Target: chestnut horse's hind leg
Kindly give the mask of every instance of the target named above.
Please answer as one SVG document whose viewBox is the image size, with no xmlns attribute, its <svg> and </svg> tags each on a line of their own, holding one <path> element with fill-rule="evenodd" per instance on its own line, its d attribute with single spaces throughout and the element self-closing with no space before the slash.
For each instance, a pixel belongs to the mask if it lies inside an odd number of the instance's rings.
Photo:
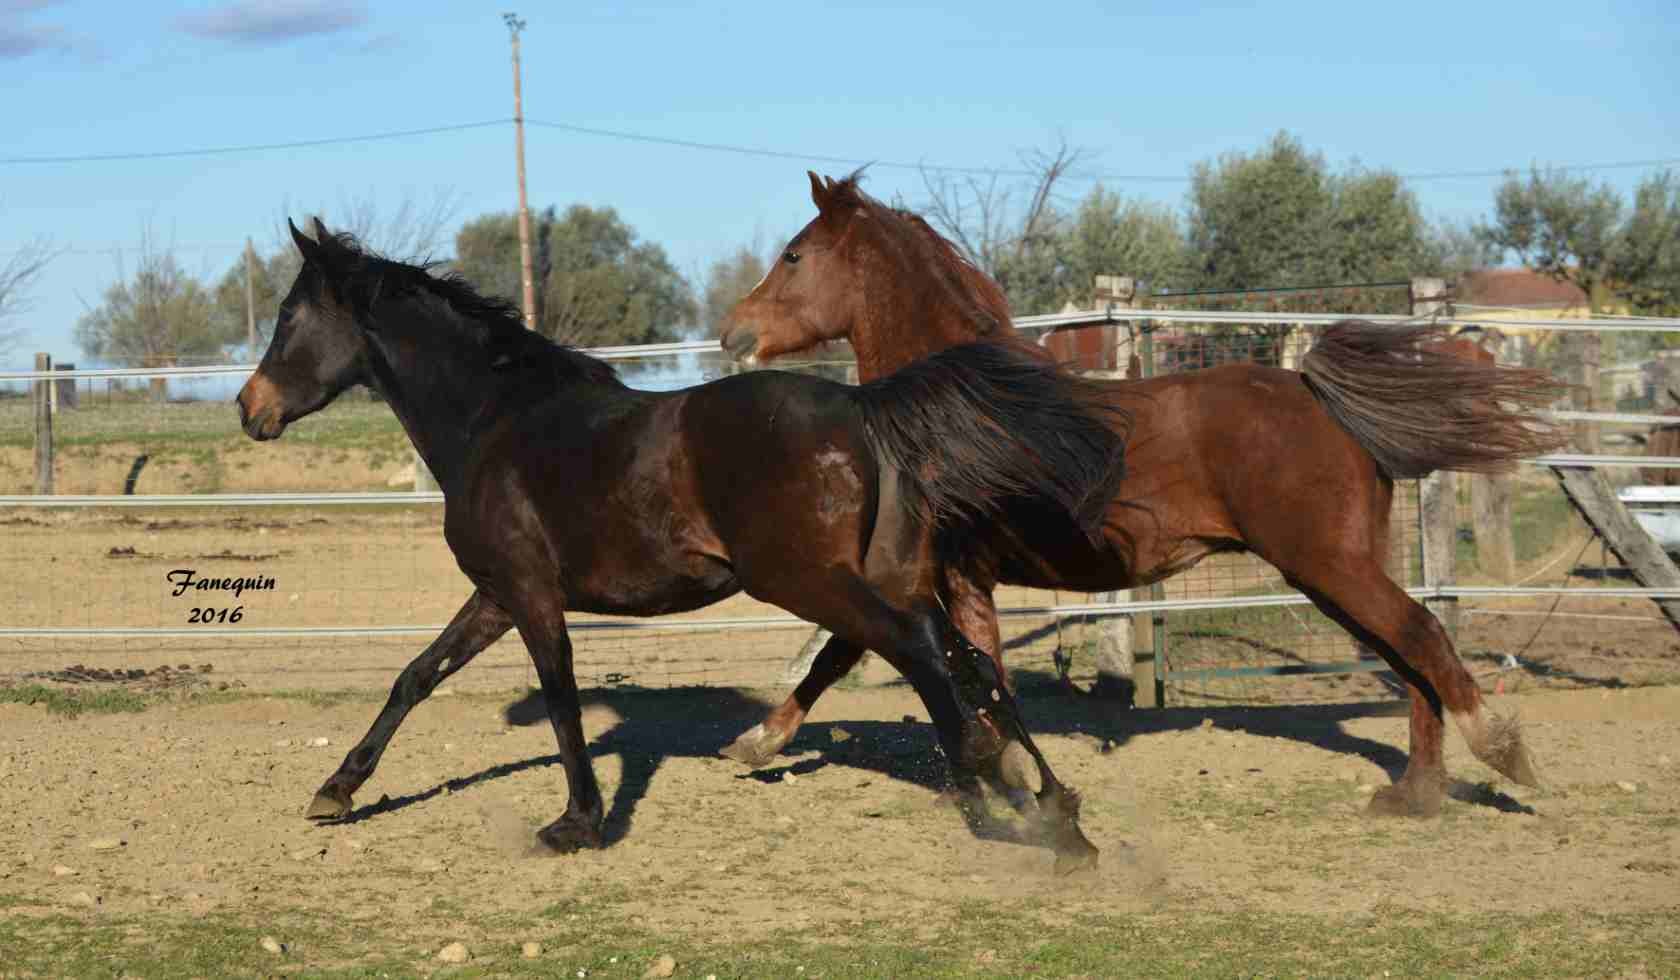
<svg viewBox="0 0 1680 980">
<path fill-rule="evenodd" d="M 788 698 L 760 723 L 747 731 L 720 753 L 724 756 L 754 768 L 769 765 L 782 748 L 793 738 L 813 704 L 826 690 L 853 669 L 865 651 L 861 647 L 832 635 L 812 663 L 806 675 Z"/>
<path fill-rule="evenodd" d="M 386 747 L 408 712 L 446 679 L 511 628 L 512 621 L 503 610 L 476 591 L 439 636 L 401 672 L 393 686 L 388 701 L 369 730 L 314 797 L 305 814 L 309 819 L 336 820 L 350 814 L 354 792 L 371 776 Z"/>
<path fill-rule="evenodd" d="M 1488 711 L 1478 686 L 1452 648 L 1450 640 L 1434 616 L 1391 581 L 1373 559 L 1360 568 L 1325 566 L 1309 578 L 1290 577 L 1323 611 L 1380 654 L 1410 687 L 1410 756 L 1406 771 L 1394 785 L 1379 791 L 1370 803 L 1373 814 L 1428 816 L 1438 812 L 1446 784 L 1442 748 L 1443 714 L 1451 714 L 1476 757 L 1521 785 L 1536 786 L 1539 780 L 1514 720 L 1498 718 Z"/>
</svg>

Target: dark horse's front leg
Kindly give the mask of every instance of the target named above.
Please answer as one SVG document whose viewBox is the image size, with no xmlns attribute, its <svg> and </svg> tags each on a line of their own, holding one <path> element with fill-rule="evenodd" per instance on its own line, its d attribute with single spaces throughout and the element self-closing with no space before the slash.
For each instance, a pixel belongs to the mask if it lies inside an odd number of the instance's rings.
<svg viewBox="0 0 1680 980">
<path fill-rule="evenodd" d="M 539 676 L 550 721 L 555 731 L 560 758 L 567 775 L 569 798 L 563 815 L 538 832 L 539 841 L 556 852 L 569 853 L 584 847 L 598 848 L 603 846 L 604 807 L 581 725 L 581 706 L 574 672 L 573 649 L 565 624 L 561 598 L 557 595 L 539 597 L 518 609 L 517 624 Z"/>
<path fill-rule="evenodd" d="M 476 590 L 436 640 L 401 672 L 382 711 L 361 741 L 349 752 L 338 769 L 318 791 L 305 813 L 309 819 L 336 820 L 350 814 L 354 792 L 371 776 L 387 745 L 410 710 L 433 692 L 438 685 L 511 628 L 513 620 L 498 606 Z"/>
</svg>

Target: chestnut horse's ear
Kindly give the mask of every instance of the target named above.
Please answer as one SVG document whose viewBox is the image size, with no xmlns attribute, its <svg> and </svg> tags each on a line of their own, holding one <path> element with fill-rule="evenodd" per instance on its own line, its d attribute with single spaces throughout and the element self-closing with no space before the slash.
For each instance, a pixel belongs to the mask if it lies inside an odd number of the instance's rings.
<svg viewBox="0 0 1680 980">
<path fill-rule="evenodd" d="M 824 185 L 822 178 L 813 171 L 807 171 L 811 186 L 811 192 L 812 200 L 819 212 L 823 212 L 827 207 L 828 190 Z"/>
<path fill-rule="evenodd" d="M 324 258 L 320 244 L 304 235 L 288 217 L 288 226 L 293 240 L 306 264 L 320 266 L 324 265 Z M 318 219 L 316 223 L 319 229 Z"/>
</svg>

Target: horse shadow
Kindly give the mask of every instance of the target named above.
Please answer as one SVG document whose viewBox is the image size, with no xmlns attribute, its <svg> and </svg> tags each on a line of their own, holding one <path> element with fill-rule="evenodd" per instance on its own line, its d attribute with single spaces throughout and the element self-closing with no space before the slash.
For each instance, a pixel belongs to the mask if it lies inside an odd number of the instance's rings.
<svg viewBox="0 0 1680 980">
<path fill-rule="evenodd" d="M 796 738 L 783 752 L 800 756 L 822 741 L 817 758 L 788 758 L 786 763 L 749 771 L 718 755 L 741 731 L 761 720 L 773 704 L 733 687 L 642 688 L 628 685 L 579 691 L 582 706 L 606 706 L 622 720 L 592 738 L 588 750 L 592 759 L 619 755 L 622 773 L 608 805 L 603 834 L 606 847 L 617 843 L 630 833 L 637 808 L 667 758 L 696 758 L 712 760 L 735 780 L 769 783 L 839 765 L 939 792 L 949 782 L 931 725 L 910 715 L 897 722 L 853 721 L 820 724 Z M 355 809 L 338 823 L 356 823 L 529 770 L 562 764 L 557 753 L 503 763 L 402 796 L 388 796 Z M 503 707 L 503 721 L 516 728 L 550 723 L 541 690 L 533 690 Z M 849 737 L 844 742 L 832 740 L 830 732 L 840 724 Z"/>
<path fill-rule="evenodd" d="M 773 704 L 736 688 L 649 688 L 618 686 L 580 691 L 583 704 L 609 707 L 621 720 L 591 740 L 590 757 L 620 756 L 621 775 L 607 808 L 604 843 L 611 847 L 630 833 L 637 809 L 667 758 L 712 759 L 735 780 L 768 783 L 839 766 L 938 792 L 948 787 L 948 775 L 931 725 L 912 715 L 897 721 L 835 719 L 806 724 L 770 767 L 745 771 L 717 754 L 742 731 L 761 720 Z M 1216 728 L 1302 742 L 1335 754 L 1368 759 L 1395 780 L 1405 769 L 1407 754 L 1394 746 L 1347 732 L 1343 723 L 1359 718 L 1405 716 L 1406 704 L 1392 701 L 1255 706 L 1247 705 L 1129 710 L 1072 688 L 1053 672 L 1017 668 L 1013 673 L 1028 728 L 1036 735 L 1070 736 L 1109 756 L 1138 736 Z M 351 824 L 518 773 L 561 763 L 556 753 L 496 765 L 416 792 L 359 807 L 342 820 Z M 1447 795 L 1458 801 L 1510 813 L 1533 814 L 1533 809 L 1488 785 L 1451 780 Z M 503 719 L 509 726 L 547 725 L 548 717 L 541 692 L 534 690 L 504 706 Z"/>
</svg>

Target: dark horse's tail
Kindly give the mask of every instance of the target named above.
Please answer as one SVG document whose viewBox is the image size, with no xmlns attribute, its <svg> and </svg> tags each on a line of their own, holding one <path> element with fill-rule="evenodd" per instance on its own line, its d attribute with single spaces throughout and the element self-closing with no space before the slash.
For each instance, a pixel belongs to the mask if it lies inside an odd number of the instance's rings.
<svg viewBox="0 0 1680 980">
<path fill-rule="evenodd" d="M 909 481 L 923 518 L 947 530 L 997 516 L 1006 498 L 1040 498 L 1066 511 L 1094 541 L 1099 537 L 1105 509 L 1124 476 L 1123 452 L 1131 418 L 1106 402 L 1102 386 L 1064 371 L 1031 345 L 993 341 L 951 347 L 855 389 L 855 397 L 879 456 Z"/>
<path fill-rule="evenodd" d="M 1361 443 L 1391 479 L 1417 478 L 1438 470 L 1493 472 L 1508 469 L 1517 459 L 1559 449 L 1568 441 L 1565 429 L 1536 413 L 1561 395 L 1568 387 L 1543 371 L 1473 363 L 1439 346 L 1447 339 L 1446 328 L 1435 324 L 1381 324 L 1348 319 L 1327 327 L 1300 365 L 1310 387 L 1332 416 Z"/>
</svg>

